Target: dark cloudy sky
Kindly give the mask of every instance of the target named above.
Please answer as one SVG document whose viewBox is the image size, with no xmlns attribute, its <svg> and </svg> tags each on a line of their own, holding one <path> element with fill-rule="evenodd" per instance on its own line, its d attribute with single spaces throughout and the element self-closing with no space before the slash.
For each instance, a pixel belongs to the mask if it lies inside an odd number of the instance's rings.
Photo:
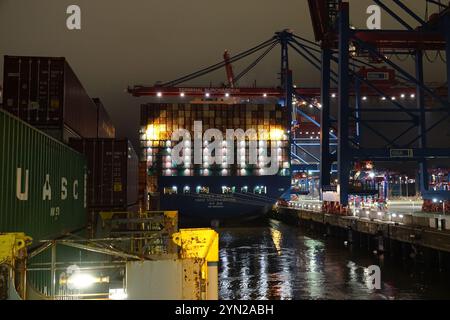
<svg viewBox="0 0 450 320">
<path fill-rule="evenodd" d="M 100 97 L 113 118 L 120 135 L 137 139 L 140 102 L 149 100 L 129 97 L 123 90 L 130 84 L 152 84 L 159 80 L 170 80 L 201 67 L 217 62 L 225 49 L 238 52 L 271 37 L 275 31 L 289 27 L 302 36 L 313 39 L 307 0 L 109 0 L 0 0 L 0 54 L 16 55 L 65 56 L 90 95 Z M 277 85 L 277 74 L 279 63 L 279 53 L 275 52 L 261 67 L 251 73 L 243 84 L 251 84 L 256 80 L 259 85 Z M 298 57 L 292 62 L 297 85 L 318 86 L 318 73 Z M 82 31 L 69 31 L 66 27 L 66 7 L 71 4 L 78 4 L 82 10 Z M 351 0 L 351 23 L 357 27 L 364 27 L 367 16 L 365 12 L 370 0 Z M 446 81 L 441 63 L 425 65 L 429 81 Z M 224 72 L 218 72 L 207 79 L 198 80 L 192 84 L 203 85 L 222 82 L 225 78 Z M 425 13 L 425 0 L 404 0 L 407 4 L 423 17 Z M 382 28 L 402 28 L 383 12 Z"/>
</svg>

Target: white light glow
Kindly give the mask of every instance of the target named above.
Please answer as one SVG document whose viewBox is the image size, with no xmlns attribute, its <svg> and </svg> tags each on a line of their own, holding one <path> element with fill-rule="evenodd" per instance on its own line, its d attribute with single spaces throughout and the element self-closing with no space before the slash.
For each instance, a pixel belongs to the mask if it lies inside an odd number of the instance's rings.
<svg viewBox="0 0 450 320">
<path fill-rule="evenodd" d="M 92 275 L 80 273 L 77 273 L 69 277 L 68 282 L 69 285 L 76 289 L 85 289 L 89 287 L 95 283 L 96 281 L 95 277 L 92 276 Z"/>
<path fill-rule="evenodd" d="M 109 299 L 114 300 L 126 300 L 128 297 L 124 289 L 109 289 Z"/>
</svg>

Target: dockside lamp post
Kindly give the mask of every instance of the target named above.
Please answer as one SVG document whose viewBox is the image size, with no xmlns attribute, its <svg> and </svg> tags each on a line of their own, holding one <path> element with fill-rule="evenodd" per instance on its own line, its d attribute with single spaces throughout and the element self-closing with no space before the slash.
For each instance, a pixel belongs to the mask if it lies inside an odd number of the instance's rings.
<svg viewBox="0 0 450 320">
<path fill-rule="evenodd" d="M 410 196 L 409 195 L 408 188 L 409 181 L 408 183 L 408 177 L 407 176 L 405 177 L 406 181 L 405 180 L 406 188 L 406 197 Z"/>
</svg>

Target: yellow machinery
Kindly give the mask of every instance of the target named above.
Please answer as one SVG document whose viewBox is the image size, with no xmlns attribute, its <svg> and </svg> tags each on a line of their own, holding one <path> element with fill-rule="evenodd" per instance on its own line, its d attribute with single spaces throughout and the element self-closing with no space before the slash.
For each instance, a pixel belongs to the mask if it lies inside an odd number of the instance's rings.
<svg viewBox="0 0 450 320">
<path fill-rule="evenodd" d="M 103 221 L 103 226 L 109 237 L 127 239 L 128 247 L 123 249 L 150 261 L 132 261 L 127 264 L 127 290 L 130 298 L 141 299 L 151 299 L 156 298 L 218 300 L 218 266 L 219 236 L 213 229 L 178 229 L 178 211 L 145 211 L 134 214 L 127 213 L 125 218 L 117 218 L 126 215 L 113 212 L 101 212 L 100 215 Z M 166 290 L 162 291 L 159 282 L 164 283 Z M 143 276 L 148 282 L 136 280 L 142 278 Z M 176 279 L 184 279 L 179 284 Z M 180 278 L 176 275 L 181 271 Z"/>
<path fill-rule="evenodd" d="M 60 245 L 121 257 L 127 259 L 125 289 L 130 299 L 161 299 L 218 300 L 218 276 L 219 236 L 213 229 L 184 229 L 178 230 L 178 212 L 159 211 L 142 213 L 138 216 L 117 219 L 106 214 L 102 217 L 111 227 L 112 237 L 100 240 L 115 243 L 115 239 L 125 236 L 124 243 L 128 242 L 128 250 L 123 251 L 88 245 L 67 239 L 58 240 Z M 27 257 L 27 247 L 31 242 L 31 238 L 22 233 L 12 233 L 8 234 L 0 234 L 0 299 L 43 299 L 43 296 L 35 296 L 32 289 L 27 290 L 26 275 Z M 69 284 L 69 278 L 60 278 L 60 285 Z M 134 254 L 128 253 L 130 249 Z"/>
<path fill-rule="evenodd" d="M 0 234 L 0 300 L 20 300 L 26 298 L 26 268 L 27 246 L 31 244 L 32 239 L 23 233 L 7 233 L 3 234 Z"/>
<path fill-rule="evenodd" d="M 161 256 L 171 255 L 175 257 L 177 253 L 177 247 L 172 241 L 172 235 L 178 231 L 178 211 L 144 211 L 139 213 L 123 212 L 99 212 L 102 219 L 102 225 L 105 236 L 126 239 L 129 246 L 122 248 L 125 250 L 140 256 L 155 259 Z M 124 218 L 116 218 L 121 216 Z"/>
<path fill-rule="evenodd" d="M 219 235 L 213 229 L 182 229 L 177 232 L 170 233 L 170 239 L 175 249 L 176 255 L 170 254 L 153 256 L 154 259 L 139 261 L 128 261 L 126 267 L 126 290 L 128 299 L 139 300 L 218 300 L 218 273 Z"/>
<path fill-rule="evenodd" d="M 219 236 L 213 229 L 181 229 L 178 233 L 173 234 L 173 239 L 176 244 L 181 247 L 180 258 L 183 259 L 196 259 L 201 265 L 201 299 L 214 300 L 218 300 L 218 271 L 219 249 Z"/>
</svg>

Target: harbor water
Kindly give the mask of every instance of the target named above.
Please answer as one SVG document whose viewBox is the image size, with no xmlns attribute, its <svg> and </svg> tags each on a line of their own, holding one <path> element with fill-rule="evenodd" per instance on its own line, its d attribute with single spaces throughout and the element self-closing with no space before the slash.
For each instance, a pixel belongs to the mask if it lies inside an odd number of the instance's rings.
<svg viewBox="0 0 450 320">
<path fill-rule="evenodd" d="M 335 299 L 339 300 L 354 299 L 372 300 L 437 299 L 450 299 L 450 278 L 445 274 L 408 261 L 394 260 L 390 257 L 380 256 L 354 245 L 347 245 L 343 241 L 276 221 L 271 220 L 245 226 L 223 228 L 218 230 L 220 234 L 220 257 L 219 296 L 221 300 L 240 299 L 246 300 L 287 299 L 302 300 Z M 368 266 L 377 265 L 381 270 L 381 289 L 371 289 Z"/>
</svg>

